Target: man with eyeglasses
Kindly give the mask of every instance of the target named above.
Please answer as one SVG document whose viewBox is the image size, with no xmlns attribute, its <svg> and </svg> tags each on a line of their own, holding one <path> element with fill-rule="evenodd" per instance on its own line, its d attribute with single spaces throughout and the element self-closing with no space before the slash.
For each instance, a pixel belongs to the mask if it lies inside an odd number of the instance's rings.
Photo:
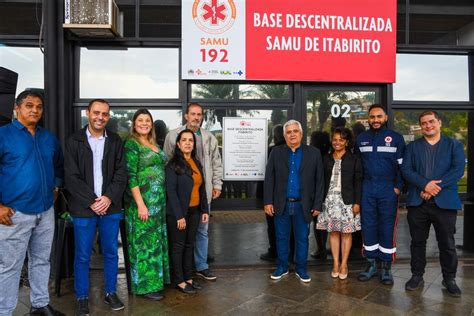
<svg viewBox="0 0 474 316">
<path fill-rule="evenodd" d="M 391 265 L 396 253 L 396 228 L 398 200 L 403 184 L 400 169 L 403 159 L 405 144 L 402 135 L 385 127 L 388 117 L 385 108 L 379 104 L 373 104 L 369 109 L 368 122 L 370 129 L 360 134 L 356 141 L 356 150 L 361 156 L 364 171 L 361 207 L 361 221 L 363 237 L 363 249 L 367 262 L 366 269 L 358 275 L 358 281 L 369 281 L 377 272 L 377 259 L 381 264 L 380 280 L 382 284 L 393 285 L 393 277 L 391 271 Z"/>
</svg>

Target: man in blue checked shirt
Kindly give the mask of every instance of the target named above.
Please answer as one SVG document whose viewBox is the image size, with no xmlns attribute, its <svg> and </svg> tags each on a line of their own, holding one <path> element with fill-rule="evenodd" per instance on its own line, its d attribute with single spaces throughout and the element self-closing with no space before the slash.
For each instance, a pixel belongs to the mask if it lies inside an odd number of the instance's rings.
<svg viewBox="0 0 474 316">
<path fill-rule="evenodd" d="M 0 283 L 2 290 L 0 297 L 0 315 L 12 315 L 17 303 L 20 276 L 26 253 L 28 253 L 31 310 L 30 315 L 65 315 L 52 308 L 49 304 L 48 284 L 50 272 L 50 254 L 53 240 L 55 219 L 53 206 L 58 186 L 62 183 L 63 173 L 63 155 L 57 139 L 49 132 L 38 125 L 43 113 L 43 99 L 41 95 L 32 91 L 24 91 L 17 96 L 15 107 L 17 118 L 10 123 L 0 128 Z"/>
</svg>

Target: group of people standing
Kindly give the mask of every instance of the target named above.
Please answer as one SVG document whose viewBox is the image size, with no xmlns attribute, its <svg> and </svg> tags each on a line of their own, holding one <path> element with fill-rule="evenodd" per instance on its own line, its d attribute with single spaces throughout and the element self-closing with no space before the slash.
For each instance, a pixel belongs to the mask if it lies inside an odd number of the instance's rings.
<svg viewBox="0 0 474 316">
<path fill-rule="evenodd" d="M 77 299 L 76 315 L 89 315 L 89 265 L 97 227 L 104 261 L 105 301 L 114 311 L 125 308 L 116 293 L 118 266 L 118 236 L 120 221 L 125 217 L 127 231 L 132 292 L 152 300 L 161 300 L 164 285 L 171 282 L 183 293 L 194 293 L 203 287 L 193 278 L 194 273 L 209 281 L 217 280 L 208 267 L 208 226 L 211 201 L 219 197 L 222 187 L 222 165 L 217 140 L 210 132 L 202 128 L 203 108 L 197 103 L 188 104 L 185 115 L 186 125 L 169 132 L 162 148 L 157 146 L 152 115 L 147 109 L 139 109 L 133 117 L 130 136 L 124 141 L 116 134 L 106 129 L 110 116 L 110 106 L 106 100 L 96 99 L 89 103 L 87 110 L 88 125 L 68 138 L 63 155 L 59 142 L 52 134 L 38 125 L 43 113 L 43 100 L 41 95 L 33 91 L 24 91 L 18 95 L 15 104 L 16 119 L 0 129 L 0 280 L 3 290 L 0 300 L 0 315 L 11 315 L 17 304 L 20 273 L 27 252 L 29 268 L 31 315 L 64 315 L 49 305 L 48 283 L 50 271 L 49 261 L 55 226 L 54 202 L 60 188 L 65 187 L 75 235 L 74 287 Z M 462 143 L 441 134 L 441 121 L 436 111 L 425 111 L 418 117 L 423 136 L 405 147 L 403 136 L 384 127 L 388 117 L 382 105 L 372 105 L 369 110 L 369 130 L 360 134 L 355 141 L 349 129 L 340 127 L 333 129 L 330 154 L 322 156 L 318 148 L 302 144 L 303 130 L 299 121 L 289 120 L 283 127 L 284 143 L 273 147 L 267 163 L 264 185 L 264 211 L 273 221 L 276 236 L 277 268 L 270 276 L 276 281 L 289 273 L 289 261 L 294 259 L 297 278 L 304 282 L 310 282 L 311 278 L 307 272 L 308 241 L 310 222 L 317 217 L 315 228 L 329 232 L 333 261 L 332 278 L 346 279 L 349 273 L 347 264 L 353 233 L 362 229 L 364 254 L 367 259 L 367 267 L 357 278 L 366 282 L 378 273 L 377 260 L 381 266 L 380 279 L 383 284 L 393 284 L 391 264 L 396 252 L 395 231 L 399 196 L 405 182 L 408 188 L 408 220 L 410 228 L 412 278 L 405 284 L 406 290 L 415 290 L 423 284 L 426 246 L 430 225 L 434 225 L 438 241 L 444 286 L 454 297 L 462 294 L 455 281 L 457 261 L 454 239 L 456 211 L 462 207 L 457 191 L 457 182 L 464 173 L 464 155 Z M 289 254 L 290 234 L 294 236 L 294 256 Z"/>
<path fill-rule="evenodd" d="M 151 300 L 162 300 L 164 285 L 172 282 L 179 291 L 190 295 L 203 287 L 193 279 L 194 274 L 212 282 L 217 279 L 208 267 L 208 225 L 211 200 L 219 197 L 222 185 L 222 165 L 216 138 L 209 132 L 200 127 L 203 119 L 203 108 L 197 103 L 190 103 L 185 114 L 186 124 L 168 133 L 162 149 L 157 145 L 152 115 L 147 109 L 138 109 L 133 117 L 130 134 L 125 141 L 106 128 L 110 115 L 110 106 L 105 99 L 93 99 L 86 110 L 88 124 L 67 139 L 63 153 L 57 139 L 38 124 L 43 114 L 43 100 L 41 95 L 33 91 L 21 92 L 15 102 L 16 119 L 0 129 L 0 173 L 1 177 L 0 214 L 0 282 L 5 288 L 5 293 L 0 296 L 0 315 L 11 315 L 17 304 L 20 273 L 27 252 L 29 268 L 31 315 L 64 315 L 49 305 L 48 283 L 50 271 L 49 260 L 55 225 L 54 204 L 59 188 L 65 187 L 75 235 L 74 288 L 77 299 L 75 315 L 89 315 L 89 266 L 97 228 L 104 262 L 105 302 L 113 310 L 121 310 L 125 306 L 116 293 L 118 269 L 118 237 L 120 221 L 125 218 L 130 264 L 131 292 Z"/>
<path fill-rule="evenodd" d="M 379 274 L 381 284 L 393 285 L 392 265 L 396 252 L 396 228 L 399 197 L 403 189 L 407 190 L 408 221 L 411 238 L 411 264 L 412 276 L 405 286 L 408 291 L 416 290 L 423 285 L 423 276 L 426 263 L 426 244 L 431 224 L 433 224 L 438 242 L 443 278 L 442 284 L 452 296 L 461 296 L 461 291 L 456 283 L 457 257 L 454 239 L 457 210 L 462 208 L 456 184 L 464 174 L 465 160 L 463 146 L 460 142 L 441 134 L 442 123 L 437 112 L 430 110 L 422 112 L 418 118 L 423 137 L 406 146 L 402 135 L 385 127 L 389 118 L 383 105 L 375 104 L 369 108 L 368 122 L 370 129 L 361 133 L 353 140 L 352 131 L 344 127 L 337 127 L 332 130 L 331 149 L 324 157 L 316 147 L 302 144 L 303 130 L 299 121 L 290 120 L 282 127 L 285 143 L 272 148 L 266 168 L 264 187 L 264 207 L 268 223 L 274 225 L 277 267 L 270 277 L 276 281 L 289 273 L 289 262 L 294 260 L 296 276 L 303 282 L 310 282 L 311 278 L 306 271 L 310 222 L 314 219 L 316 231 L 326 231 L 329 235 L 333 262 L 332 277 L 343 280 L 348 277 L 348 258 L 352 243 L 352 234 L 362 229 L 363 241 L 363 253 L 367 261 L 366 268 L 356 277 L 360 281 L 367 281 Z M 295 255 L 289 254 L 290 235 L 294 235 Z M 324 237 L 319 236 L 324 242 L 318 242 L 319 248 L 326 248 Z M 270 251 L 263 255 L 262 260 L 271 257 Z"/>
</svg>

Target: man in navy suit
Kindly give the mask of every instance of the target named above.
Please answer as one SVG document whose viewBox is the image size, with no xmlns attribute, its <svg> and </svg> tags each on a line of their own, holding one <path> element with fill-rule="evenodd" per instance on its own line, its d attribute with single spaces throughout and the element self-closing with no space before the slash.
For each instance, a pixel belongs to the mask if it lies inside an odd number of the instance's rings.
<svg viewBox="0 0 474 316">
<path fill-rule="evenodd" d="M 408 220 L 411 238 L 411 266 L 412 276 L 405 286 L 406 290 L 415 290 L 423 285 L 423 276 L 426 263 L 426 242 L 428 238 L 431 224 L 433 224 L 438 242 L 443 278 L 442 284 L 452 296 L 458 297 L 462 294 L 455 281 L 457 266 L 457 257 L 454 237 L 457 212 L 462 207 L 458 192 L 457 184 L 464 173 L 465 159 L 463 145 L 458 141 L 441 134 L 442 123 L 436 111 L 425 111 L 419 115 L 419 122 L 424 136 L 408 145 L 403 160 L 402 173 L 408 184 L 408 196 L 407 200 Z"/>
<path fill-rule="evenodd" d="M 318 149 L 302 144 L 303 131 L 300 122 L 291 120 L 284 124 L 284 136 L 286 144 L 274 147 L 270 155 L 266 168 L 264 184 L 264 211 L 269 216 L 274 217 L 276 237 L 276 243 L 278 260 L 277 269 L 271 274 L 271 279 L 277 280 L 288 274 L 289 262 L 289 242 L 290 232 L 292 226 L 295 238 L 295 250 L 296 276 L 304 283 L 310 282 L 311 278 L 307 273 L 308 240 L 309 228 L 313 216 L 317 216 L 322 208 L 324 186 L 323 167 L 321 155 Z"/>
</svg>

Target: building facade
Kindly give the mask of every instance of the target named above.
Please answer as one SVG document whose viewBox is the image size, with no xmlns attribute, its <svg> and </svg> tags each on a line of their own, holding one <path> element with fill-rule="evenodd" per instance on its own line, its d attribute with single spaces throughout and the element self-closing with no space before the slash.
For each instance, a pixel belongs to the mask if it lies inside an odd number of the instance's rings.
<svg viewBox="0 0 474 316">
<path fill-rule="evenodd" d="M 403 134 L 407 142 L 420 135 L 416 116 L 424 109 L 434 109 L 440 112 L 444 127 L 443 131 L 464 143 L 467 157 L 474 156 L 474 3 L 470 0 L 443 1 L 439 0 L 397 0 L 397 63 L 395 84 L 331 82 L 193 81 L 181 80 L 181 0 L 115 0 L 123 16 L 123 37 L 82 37 L 64 28 L 64 1 L 18 0 L 5 0 L 0 3 L 0 66 L 13 70 L 19 74 L 17 93 L 26 88 L 44 89 L 46 103 L 45 126 L 56 133 L 62 142 L 85 123 L 85 108 L 92 98 L 110 99 L 113 116 L 109 126 L 125 136 L 129 128 L 131 117 L 137 108 L 145 107 L 151 110 L 155 120 L 162 120 L 169 130 L 182 124 L 182 115 L 187 103 L 193 101 L 201 103 L 207 108 L 204 126 L 214 132 L 220 141 L 222 132 L 222 118 L 227 116 L 258 117 L 269 119 L 269 129 L 290 119 L 302 121 L 307 141 L 313 131 L 330 131 L 332 127 L 343 124 L 356 130 L 366 127 L 367 108 L 373 103 L 387 104 L 391 127 Z M 216 204 L 216 208 L 255 208 L 261 204 L 261 182 L 225 181 L 222 198 Z M 465 176 L 460 184 L 463 200 L 474 201 L 474 159 L 468 159 Z M 268 144 L 272 145 L 272 138 L 269 134 Z"/>
</svg>

